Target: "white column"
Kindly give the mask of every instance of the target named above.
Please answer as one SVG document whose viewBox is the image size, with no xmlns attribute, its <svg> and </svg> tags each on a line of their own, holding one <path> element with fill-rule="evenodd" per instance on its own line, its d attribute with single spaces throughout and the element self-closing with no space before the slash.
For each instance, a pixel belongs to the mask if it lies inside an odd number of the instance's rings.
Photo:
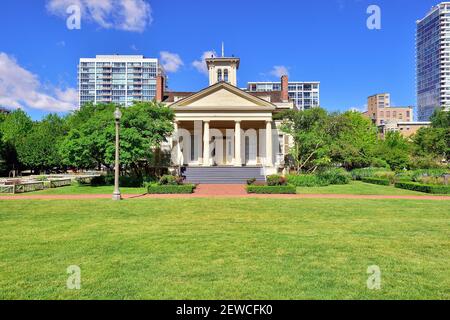
<svg viewBox="0 0 450 320">
<path fill-rule="evenodd" d="M 235 149 L 234 147 L 235 156 L 234 165 L 239 167 L 242 166 L 241 151 L 241 125 L 240 121 L 235 121 Z"/>
<path fill-rule="evenodd" d="M 273 166 L 272 155 L 272 121 L 266 121 L 266 166 L 271 167 Z"/>
<path fill-rule="evenodd" d="M 204 121 L 203 144 L 204 144 L 203 149 L 203 165 L 205 166 L 209 166 L 210 164 L 210 132 L 209 121 Z"/>
<path fill-rule="evenodd" d="M 175 121 L 174 124 L 174 141 L 176 150 L 175 153 L 175 164 L 178 165 L 182 166 L 183 165 L 180 161 L 181 148 L 179 140 L 179 125 L 178 121 Z"/>
</svg>

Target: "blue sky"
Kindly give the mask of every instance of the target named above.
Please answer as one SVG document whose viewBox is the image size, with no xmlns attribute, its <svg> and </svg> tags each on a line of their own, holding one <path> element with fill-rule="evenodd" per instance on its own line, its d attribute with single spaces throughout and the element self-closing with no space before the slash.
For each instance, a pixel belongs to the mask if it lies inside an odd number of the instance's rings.
<svg viewBox="0 0 450 320">
<path fill-rule="evenodd" d="M 275 65 L 287 67 L 291 81 L 321 81 L 321 106 L 329 110 L 347 110 L 352 107 L 363 108 L 369 95 L 379 92 L 391 92 L 393 105 L 416 105 L 415 86 L 415 21 L 423 17 L 436 2 L 428 0 L 413 1 L 399 0 L 325 0 L 303 1 L 233 0 L 223 1 L 197 0 L 131 0 L 135 6 L 124 8 L 122 0 L 97 0 L 103 7 L 88 11 L 93 0 L 16 0 L 2 2 L 0 18 L 0 104 L 8 106 L 21 106 L 37 120 L 50 111 L 67 111 L 75 96 L 77 64 L 80 57 L 93 57 L 97 54 L 142 54 L 149 57 L 159 57 L 162 51 L 170 52 L 172 58 L 178 55 L 183 63 L 176 63 L 176 72 L 169 73 L 169 84 L 171 89 L 183 91 L 198 90 L 207 86 L 207 79 L 193 64 L 204 52 L 213 50 L 220 52 L 221 41 L 225 42 L 226 54 L 241 57 L 241 67 L 238 74 L 239 87 L 244 87 L 248 81 L 260 81 L 279 80 L 272 72 Z M 72 3 L 79 3 L 85 10 L 82 16 L 81 30 L 69 30 L 66 26 L 65 8 Z M 382 30 L 370 30 L 366 27 L 367 7 L 376 3 L 381 9 Z M 23 98 L 26 92 L 31 93 L 29 98 Z"/>
</svg>

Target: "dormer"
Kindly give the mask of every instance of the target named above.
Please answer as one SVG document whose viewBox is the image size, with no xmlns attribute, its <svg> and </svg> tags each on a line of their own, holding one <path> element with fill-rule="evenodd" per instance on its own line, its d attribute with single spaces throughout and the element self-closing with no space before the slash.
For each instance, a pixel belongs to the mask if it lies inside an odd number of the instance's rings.
<svg viewBox="0 0 450 320">
<path fill-rule="evenodd" d="M 209 74 L 209 85 L 211 86 L 219 82 L 226 82 L 234 86 L 237 86 L 237 70 L 239 69 L 240 59 L 233 57 L 213 57 L 205 59 Z"/>
</svg>

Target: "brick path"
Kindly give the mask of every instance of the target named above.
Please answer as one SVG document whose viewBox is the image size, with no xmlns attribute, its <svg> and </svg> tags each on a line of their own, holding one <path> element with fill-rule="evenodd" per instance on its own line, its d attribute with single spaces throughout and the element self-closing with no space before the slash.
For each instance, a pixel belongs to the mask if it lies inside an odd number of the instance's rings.
<svg viewBox="0 0 450 320">
<path fill-rule="evenodd" d="M 124 195 L 123 199 L 181 199 L 218 197 L 225 198 L 254 198 L 293 199 L 376 199 L 374 200 L 393 199 L 418 200 L 450 200 L 450 196 L 433 196 L 429 195 L 419 196 L 366 195 L 353 195 L 331 194 L 308 194 L 286 195 L 261 195 L 247 194 L 244 185 L 199 185 L 194 194 L 190 195 Z M 26 194 L 28 195 L 4 196 L 0 196 L 0 200 L 78 200 L 101 199 L 111 199 L 111 195 L 107 194 L 70 195 L 38 195 Z"/>
</svg>

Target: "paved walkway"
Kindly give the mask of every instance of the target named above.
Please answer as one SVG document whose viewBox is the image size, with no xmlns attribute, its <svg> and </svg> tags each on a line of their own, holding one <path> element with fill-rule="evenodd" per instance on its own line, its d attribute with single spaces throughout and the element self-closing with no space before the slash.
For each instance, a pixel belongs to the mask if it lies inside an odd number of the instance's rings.
<svg viewBox="0 0 450 320">
<path fill-rule="evenodd" d="M 245 185 L 210 184 L 212 185 L 198 185 L 194 194 L 171 195 L 173 194 L 165 195 L 134 194 L 123 195 L 123 199 L 181 199 L 204 198 L 263 198 L 286 199 L 373 199 L 377 200 L 390 199 L 423 200 L 450 200 L 450 196 L 439 196 L 425 195 L 421 196 L 381 195 L 356 195 L 334 194 L 307 194 L 285 195 L 258 195 L 246 193 Z M 112 195 L 108 194 L 52 195 L 27 194 L 22 195 L 0 196 L 0 200 L 78 200 L 101 199 L 111 199 Z"/>
</svg>

